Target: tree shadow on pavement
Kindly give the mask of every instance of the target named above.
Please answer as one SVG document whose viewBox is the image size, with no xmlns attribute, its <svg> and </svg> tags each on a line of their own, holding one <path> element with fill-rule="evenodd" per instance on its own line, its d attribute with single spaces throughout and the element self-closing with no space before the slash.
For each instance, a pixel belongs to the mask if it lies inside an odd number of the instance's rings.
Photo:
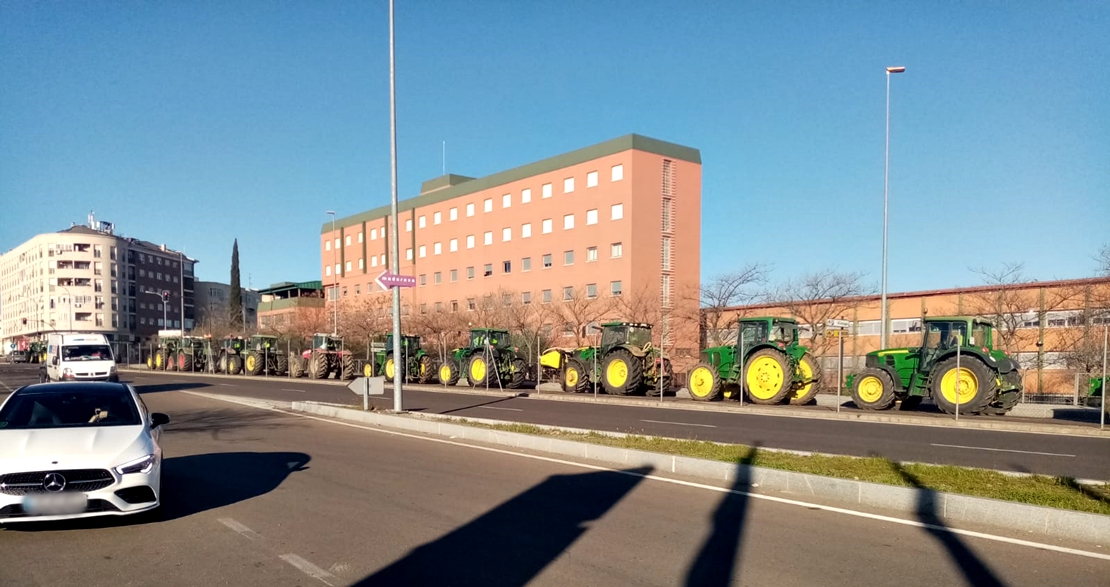
<svg viewBox="0 0 1110 587">
<path fill-rule="evenodd" d="M 555 475 L 442 537 L 412 550 L 403 558 L 356 583 L 356 587 L 412 585 L 436 585 L 502 587 L 518 587 L 526 585 L 587 531 L 589 522 L 599 520 L 654 469 L 649 467 L 622 471 L 601 471 L 571 475 Z"/>
<path fill-rule="evenodd" d="M 518 398 L 514 397 L 506 397 L 474 404 L 451 409 L 439 413 L 444 415 L 467 410 L 496 404 Z"/>
<path fill-rule="evenodd" d="M 174 411 L 171 416 L 171 422 L 164 427 L 167 434 L 188 433 L 199 433 L 210 434 L 212 438 L 219 438 L 219 433 L 245 429 L 253 431 L 307 425 L 304 421 L 268 411 L 250 411 L 231 409 L 206 409 L 202 410 Z"/>
<path fill-rule="evenodd" d="M 713 526 L 687 573 L 685 584 L 689 587 L 704 587 L 727 586 L 733 584 L 733 576 L 738 566 L 751 484 L 751 465 L 759 447 L 754 447 L 737 463 L 736 477 L 730 489 L 721 500 L 712 517 Z"/>
<path fill-rule="evenodd" d="M 918 478 L 897 463 L 890 461 L 890 466 L 908 483 L 917 489 L 917 517 L 925 526 L 925 530 L 946 549 L 950 557 L 963 574 L 968 584 L 977 587 L 1003 587 L 1004 583 L 997 577 L 987 564 L 978 557 L 963 541 L 958 535 L 950 531 L 938 514 L 937 493 L 920 482 Z"/>
<path fill-rule="evenodd" d="M 208 383 L 192 382 L 172 382 L 161 384 L 132 385 L 140 395 L 144 394 L 184 390 L 203 388 L 212 386 Z"/>
<path fill-rule="evenodd" d="M 1060 484 L 1095 501 L 1102 502 L 1103 504 L 1110 505 L 1110 484 L 1106 484 L 1094 486 L 1079 483 L 1074 478 L 1066 477 L 1059 477 L 1055 480 Z"/>
</svg>

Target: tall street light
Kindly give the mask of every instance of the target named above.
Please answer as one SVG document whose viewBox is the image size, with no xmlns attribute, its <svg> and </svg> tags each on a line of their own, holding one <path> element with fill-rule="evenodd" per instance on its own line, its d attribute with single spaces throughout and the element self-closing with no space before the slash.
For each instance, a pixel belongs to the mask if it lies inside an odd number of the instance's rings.
<svg viewBox="0 0 1110 587">
<path fill-rule="evenodd" d="M 890 126 L 890 79 L 892 74 L 905 72 L 905 67 L 886 67 L 886 132 L 884 178 L 884 205 L 883 228 L 882 260 L 881 295 L 881 332 L 880 349 L 887 349 L 888 327 L 887 288 L 887 252 L 888 230 L 888 205 L 889 183 L 889 148 Z"/>
<path fill-rule="evenodd" d="M 398 224 L 398 183 L 397 160 L 396 105 L 394 8 L 394 0 L 390 0 L 389 5 L 390 112 L 391 142 L 391 190 L 390 243 L 393 272 L 399 275 L 400 271 Z M 401 302 L 400 289 L 394 286 L 392 293 L 394 357 L 402 357 L 401 350 Z M 393 382 L 394 398 L 394 411 L 401 412 L 403 408 L 402 395 L 404 377 L 396 377 Z"/>
<path fill-rule="evenodd" d="M 338 246 L 333 243 L 333 269 L 334 273 L 333 278 L 333 292 L 334 296 L 333 303 L 333 337 L 337 336 L 338 306 L 338 264 L 336 258 Z M 328 211 L 325 213 L 331 216 L 331 233 L 335 234 L 335 211 Z M 329 234 L 329 240 L 332 240 L 332 236 Z"/>
</svg>

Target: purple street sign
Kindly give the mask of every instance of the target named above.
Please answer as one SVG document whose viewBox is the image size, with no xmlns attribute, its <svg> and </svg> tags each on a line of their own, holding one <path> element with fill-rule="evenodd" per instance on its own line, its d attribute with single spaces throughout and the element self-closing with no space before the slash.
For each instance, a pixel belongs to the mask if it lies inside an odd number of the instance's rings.
<svg viewBox="0 0 1110 587">
<path fill-rule="evenodd" d="M 377 277 L 375 281 L 382 289 L 388 289 L 396 287 L 414 287 L 416 284 L 416 277 L 394 274 L 387 270 Z"/>
</svg>

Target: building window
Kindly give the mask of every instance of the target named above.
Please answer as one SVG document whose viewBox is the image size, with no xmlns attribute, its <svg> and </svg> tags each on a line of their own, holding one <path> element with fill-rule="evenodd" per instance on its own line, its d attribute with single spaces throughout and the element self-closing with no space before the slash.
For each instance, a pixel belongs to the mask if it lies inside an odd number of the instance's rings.
<svg viewBox="0 0 1110 587">
<path fill-rule="evenodd" d="M 425 258 L 426 256 L 426 245 L 420 245 L 418 249 L 419 257 L 420 258 Z"/>
<path fill-rule="evenodd" d="M 380 261 L 382 266 L 385 266 L 386 264 L 386 256 L 385 254 L 381 254 L 380 257 Z"/>
<path fill-rule="evenodd" d="M 474 279 L 475 275 L 475 269 L 472 265 L 471 267 L 466 267 L 467 279 L 470 280 Z"/>
<path fill-rule="evenodd" d="M 450 272 L 450 281 L 453 283 L 458 281 L 458 273 L 457 269 L 452 269 Z"/>
<path fill-rule="evenodd" d="M 542 198 L 545 199 L 552 197 L 552 183 L 542 184 Z"/>
<path fill-rule="evenodd" d="M 352 262 L 350 261 L 346 261 L 345 265 L 345 269 L 348 273 L 349 272 L 352 270 Z"/>
<path fill-rule="evenodd" d="M 550 289 L 542 290 L 541 296 L 542 302 L 545 304 L 551 303 L 552 299 L 552 292 Z"/>
<path fill-rule="evenodd" d="M 521 238 L 531 238 L 531 223 L 526 223 L 522 225 L 521 232 Z"/>
<path fill-rule="evenodd" d="M 502 242 L 507 242 L 511 241 L 511 228 L 505 227 L 502 232 Z"/>
<path fill-rule="evenodd" d="M 335 271 L 334 271 L 336 275 L 340 275 L 341 273 L 341 265 L 339 264 L 335 264 Z"/>
<path fill-rule="evenodd" d="M 569 250 L 564 252 L 564 265 L 573 265 L 574 261 L 574 250 Z"/>
<path fill-rule="evenodd" d="M 442 252 L 442 245 L 440 242 L 436 242 L 433 246 L 433 254 L 436 255 L 440 255 Z"/>
<path fill-rule="evenodd" d="M 364 270 L 365 268 L 365 259 L 360 258 L 359 261 L 359 268 L 360 270 Z"/>
<path fill-rule="evenodd" d="M 418 228 L 422 228 L 420 229 L 426 228 L 426 216 L 422 215 L 418 218 Z"/>
<path fill-rule="evenodd" d="M 426 285 L 426 274 L 420 274 L 419 277 L 419 285 L 424 286 Z"/>
<path fill-rule="evenodd" d="M 673 232 L 672 219 L 673 214 L 672 211 L 672 198 L 663 198 L 662 213 L 662 230 L 665 232 Z"/>
<path fill-rule="evenodd" d="M 586 288 L 587 292 L 587 299 L 593 299 L 597 297 L 597 286 L 594 282 L 590 284 L 587 284 Z"/>
<path fill-rule="evenodd" d="M 563 287 L 563 301 L 570 301 L 574 299 L 574 288 L 570 286 Z"/>
<path fill-rule="evenodd" d="M 568 214 L 564 216 L 564 230 L 574 229 L 574 214 Z"/>
<path fill-rule="evenodd" d="M 492 212 L 493 206 L 493 202 L 492 198 L 488 198 L 484 200 L 484 213 Z"/>
<path fill-rule="evenodd" d="M 475 213 L 475 206 L 473 203 L 469 203 L 466 207 L 466 216 L 469 217 L 473 217 Z"/>
<path fill-rule="evenodd" d="M 468 310 L 473 312 L 476 308 L 476 302 L 475 298 L 468 298 L 467 302 Z"/>
<path fill-rule="evenodd" d="M 378 265 L 378 258 L 379 257 L 375 256 L 371 258 L 371 266 L 373 267 L 377 267 Z"/>
<path fill-rule="evenodd" d="M 492 264 L 485 264 L 484 267 L 484 277 L 489 277 L 493 275 L 493 273 Z"/>
<path fill-rule="evenodd" d="M 413 249 L 411 248 L 407 248 L 406 251 L 406 260 L 410 260 L 410 262 L 413 258 Z"/>
<path fill-rule="evenodd" d="M 352 242 L 351 237 L 350 235 L 346 235 L 345 240 L 345 246 L 350 246 Z"/>
<path fill-rule="evenodd" d="M 564 179 L 564 193 L 572 193 L 574 190 L 574 179 L 575 178 L 572 177 Z"/>
<path fill-rule="evenodd" d="M 376 240 L 378 236 L 378 230 L 377 228 L 373 228 L 372 230 L 371 228 L 370 239 L 372 240 Z M 384 234 L 384 228 L 383 230 L 383 236 Z"/>
<path fill-rule="evenodd" d="M 668 271 L 671 270 L 672 248 L 672 241 L 671 237 L 665 236 L 662 239 L 662 270 Z"/>
<path fill-rule="evenodd" d="M 587 257 L 586 262 L 595 262 L 598 258 L 598 254 L 597 247 L 587 247 Z"/>
<path fill-rule="evenodd" d="M 354 292 L 355 296 L 356 296 L 360 295 L 361 291 L 361 285 L 359 284 L 355 284 L 354 287 Z"/>
<path fill-rule="evenodd" d="M 611 208 L 611 220 L 618 220 L 623 219 L 623 204 L 614 204 Z"/>
<path fill-rule="evenodd" d="M 531 299 L 531 291 L 526 291 L 522 293 L 522 305 L 530 305 L 532 300 Z"/>
<path fill-rule="evenodd" d="M 531 189 L 523 189 L 521 193 L 521 203 L 523 204 L 530 203 L 531 199 Z"/>
<path fill-rule="evenodd" d="M 437 225 L 441 224 L 442 216 L 441 212 L 435 212 L 433 215 L 433 225 Z"/>
<path fill-rule="evenodd" d="M 329 265 L 325 267 L 325 276 L 330 276 L 332 273 L 332 267 Z"/>
<path fill-rule="evenodd" d="M 434 272 L 433 277 L 433 282 L 434 284 L 438 284 L 442 283 L 442 273 L 440 272 Z"/>
<path fill-rule="evenodd" d="M 443 305 L 442 302 L 435 302 L 435 312 L 438 313 L 442 313 L 443 309 Z"/>
<path fill-rule="evenodd" d="M 598 183 L 598 171 L 592 171 L 587 174 L 587 188 L 597 187 Z"/>
<path fill-rule="evenodd" d="M 330 239 L 326 241 L 325 242 L 325 251 L 331 251 L 331 241 Z"/>
<path fill-rule="evenodd" d="M 458 239 L 451 239 L 449 242 L 449 252 L 457 252 L 458 248 Z"/>
<path fill-rule="evenodd" d="M 420 306 L 420 312 L 422 315 L 427 314 L 427 304 L 425 303 L 421 303 Z"/>
<path fill-rule="evenodd" d="M 475 246 L 475 236 L 473 235 L 468 235 L 466 238 L 466 245 L 467 249 L 473 249 Z"/>
<path fill-rule="evenodd" d="M 614 165 L 611 169 L 611 181 L 615 182 L 623 179 L 623 165 Z"/>
<path fill-rule="evenodd" d="M 622 295 L 622 285 L 621 281 L 611 281 L 611 295 L 615 297 Z"/>
<path fill-rule="evenodd" d="M 512 194 L 504 194 L 502 197 L 502 208 L 508 208 L 511 206 Z"/>
<path fill-rule="evenodd" d="M 611 243 L 611 258 L 618 258 L 622 257 L 623 252 L 623 248 L 622 243 Z"/>
<path fill-rule="evenodd" d="M 454 313 L 458 312 L 458 304 L 457 300 L 454 300 L 450 302 L 451 306 L 451 312 Z"/>
<path fill-rule="evenodd" d="M 541 230 L 543 234 L 548 234 L 552 232 L 553 223 L 552 219 L 544 219 L 541 224 Z"/>
<path fill-rule="evenodd" d="M 552 254 L 544 254 L 542 260 L 543 268 L 551 268 L 553 264 L 552 258 Z"/>
<path fill-rule="evenodd" d="M 405 224 L 405 228 L 406 232 L 411 232 L 413 227 L 413 223 L 411 218 L 406 220 Z"/>
<path fill-rule="evenodd" d="M 511 261 L 504 261 L 503 264 L 503 273 L 507 274 L 511 273 Z"/>
<path fill-rule="evenodd" d="M 449 221 L 453 221 L 457 220 L 458 215 L 458 211 L 457 207 L 452 207 L 449 211 Z"/>
<path fill-rule="evenodd" d="M 492 245 L 493 243 L 493 235 L 492 231 L 488 231 L 484 233 L 484 245 Z"/>
<path fill-rule="evenodd" d="M 598 223 L 598 209 L 587 210 L 587 216 L 586 225 L 594 225 Z"/>
<path fill-rule="evenodd" d="M 364 242 L 364 234 L 361 230 L 357 236 L 357 240 L 360 244 Z"/>
<path fill-rule="evenodd" d="M 522 272 L 526 272 L 531 270 L 531 257 L 526 257 L 522 259 Z"/>
</svg>

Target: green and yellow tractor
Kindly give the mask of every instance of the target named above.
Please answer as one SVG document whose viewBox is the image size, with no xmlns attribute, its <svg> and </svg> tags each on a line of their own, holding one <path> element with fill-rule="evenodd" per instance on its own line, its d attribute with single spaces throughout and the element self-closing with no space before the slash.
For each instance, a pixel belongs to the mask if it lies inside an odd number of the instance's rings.
<svg viewBox="0 0 1110 587">
<path fill-rule="evenodd" d="M 422 349 L 421 337 L 417 336 L 403 335 L 401 341 L 401 352 L 404 360 L 398 362 L 394 360 L 394 334 L 388 334 L 385 338 L 384 345 L 374 352 L 373 359 L 363 367 L 364 375 L 368 377 L 378 375 L 384 376 L 386 381 L 393 382 L 397 375 L 398 369 L 406 382 L 427 383 L 436 375 L 436 367 L 434 358 Z"/>
<path fill-rule="evenodd" d="M 868 410 L 883 410 L 891 408 L 899 400 L 903 409 L 913 409 L 927 396 L 944 412 L 969 414 L 1004 415 L 1019 401 L 1022 389 L 1022 377 L 1018 363 L 1004 352 L 993 348 L 993 327 L 990 321 L 975 317 L 955 316 L 927 318 L 923 321 L 923 339 L 920 347 L 883 349 L 866 354 L 864 369 L 848 376 L 847 383 L 856 406 Z"/>
<path fill-rule="evenodd" d="M 268 375 L 285 376 L 288 372 L 289 364 L 288 357 L 278 349 L 276 336 L 254 334 L 245 341 L 245 350 L 241 351 L 244 371 L 251 376 Z"/>
<path fill-rule="evenodd" d="M 736 398 L 745 392 L 750 401 L 757 404 L 778 404 L 788 402 L 794 406 L 809 403 L 817 393 L 821 376 L 820 366 L 807 347 L 798 343 L 798 325 L 795 319 L 775 317 L 740 318 L 737 328 L 737 343 L 733 345 L 712 347 L 702 351 L 702 359 L 689 373 L 687 387 L 692 398 L 701 401 L 710 401 L 722 398 Z"/>
<path fill-rule="evenodd" d="M 241 373 L 244 368 L 244 355 L 247 349 L 247 342 L 244 338 L 232 335 L 229 335 L 220 340 L 219 349 L 214 351 L 215 358 L 214 361 L 215 372 L 235 375 Z"/>
<path fill-rule="evenodd" d="M 661 388 L 664 393 L 670 389 L 673 373 L 669 359 L 661 359 L 660 350 L 652 346 L 652 328 L 651 324 L 624 322 L 609 322 L 601 325 L 601 339 L 599 345 L 571 349 L 561 348 L 548 349 L 541 354 L 541 366 L 552 372 L 558 372 L 565 392 L 582 392 L 590 390 L 591 382 L 600 382 L 606 393 L 613 395 L 628 395 L 639 394 L 658 395 Z"/>
<path fill-rule="evenodd" d="M 528 362 L 511 343 L 509 331 L 500 329 L 479 328 L 471 329 L 469 346 L 452 350 L 447 359 L 437 370 L 439 381 L 446 385 L 456 385 L 464 375 L 471 387 L 488 386 L 501 386 L 511 389 L 521 388 L 526 382 L 529 369 Z"/>
</svg>

